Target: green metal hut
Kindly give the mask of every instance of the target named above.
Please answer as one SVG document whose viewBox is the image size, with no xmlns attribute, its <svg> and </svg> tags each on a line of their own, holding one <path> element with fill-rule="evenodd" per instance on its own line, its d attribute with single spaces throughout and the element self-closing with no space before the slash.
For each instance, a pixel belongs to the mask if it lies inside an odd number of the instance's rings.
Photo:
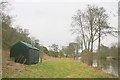
<svg viewBox="0 0 120 80">
<path fill-rule="evenodd" d="M 39 49 L 35 47 L 30 44 L 26 43 L 22 41 L 20 41 L 16 43 L 10 47 L 10 57 L 12 60 L 13 58 L 15 62 L 19 62 L 19 63 L 31 65 L 32 64 L 37 64 L 39 61 Z"/>
</svg>

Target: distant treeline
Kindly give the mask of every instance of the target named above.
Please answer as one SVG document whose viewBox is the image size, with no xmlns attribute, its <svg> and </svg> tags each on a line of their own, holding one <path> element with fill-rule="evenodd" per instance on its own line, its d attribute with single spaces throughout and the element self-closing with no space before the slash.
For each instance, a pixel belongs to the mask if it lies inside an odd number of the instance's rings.
<svg viewBox="0 0 120 80">
<path fill-rule="evenodd" d="M 101 44 L 100 51 L 101 52 L 97 52 L 98 54 L 97 55 L 102 58 L 106 58 L 111 56 L 111 58 L 116 58 L 117 60 L 118 56 L 118 48 L 117 44 L 115 45 L 116 44 L 112 45 L 113 46 L 109 48 L 109 47 L 102 45 Z"/>
<path fill-rule="evenodd" d="M 100 50 L 96 49 L 98 50 L 95 52 L 91 52 L 87 50 L 83 50 L 80 54 L 80 56 L 86 59 L 95 58 L 105 58 L 109 57 L 113 59 L 118 59 L 118 48 L 117 44 L 113 44 L 110 48 L 104 45 L 102 45 L 100 46 Z"/>
</svg>

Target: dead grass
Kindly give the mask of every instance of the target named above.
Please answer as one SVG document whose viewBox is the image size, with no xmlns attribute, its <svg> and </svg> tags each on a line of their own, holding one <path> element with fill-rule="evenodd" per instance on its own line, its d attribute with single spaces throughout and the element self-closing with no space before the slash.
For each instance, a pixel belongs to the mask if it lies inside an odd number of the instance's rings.
<svg viewBox="0 0 120 80">
<path fill-rule="evenodd" d="M 11 75 L 9 74 L 14 73 L 14 71 L 20 72 L 28 69 L 27 68 L 27 67 L 22 64 L 16 63 L 12 61 L 9 61 L 9 57 L 10 53 L 9 54 L 9 49 L 5 49 L 4 51 L 3 49 L 2 58 L 2 75 L 3 77 L 7 77 L 7 75 Z"/>
<path fill-rule="evenodd" d="M 103 69 L 100 67 L 93 67 L 89 65 L 84 63 L 80 63 L 81 65 L 82 66 L 86 68 L 92 69 L 91 70 L 96 72 L 97 71 L 101 71 Z"/>
<path fill-rule="evenodd" d="M 45 61 L 54 60 L 59 59 L 61 58 L 57 58 L 50 56 L 49 56 L 46 54 L 44 54 L 42 58 L 43 63 Z"/>
</svg>

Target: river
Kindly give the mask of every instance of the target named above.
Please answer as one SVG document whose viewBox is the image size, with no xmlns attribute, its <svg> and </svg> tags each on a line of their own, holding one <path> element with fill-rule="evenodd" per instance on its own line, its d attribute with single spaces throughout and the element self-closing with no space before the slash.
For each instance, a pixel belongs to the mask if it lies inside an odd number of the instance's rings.
<svg viewBox="0 0 120 80">
<path fill-rule="evenodd" d="M 78 60 L 84 63 L 86 63 L 94 67 L 101 67 L 103 72 L 112 74 L 118 77 L 119 76 L 118 71 L 120 67 L 118 65 L 118 60 L 113 60 L 99 59 L 95 58 L 89 59 L 83 59 L 80 57 L 76 57 L 76 60 Z"/>
</svg>

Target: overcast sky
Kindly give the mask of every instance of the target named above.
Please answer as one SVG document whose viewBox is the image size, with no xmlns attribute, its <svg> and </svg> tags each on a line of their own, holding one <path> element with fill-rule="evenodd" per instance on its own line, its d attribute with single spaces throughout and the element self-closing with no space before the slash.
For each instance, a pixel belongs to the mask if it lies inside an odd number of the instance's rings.
<svg viewBox="0 0 120 80">
<path fill-rule="evenodd" d="M 118 9 L 118 0 L 91 0 L 91 2 L 87 2 L 90 0 L 84 0 L 84 2 L 83 2 L 79 0 L 69 0 L 71 1 L 65 0 L 44 0 L 13 0 L 12 2 L 11 0 L 11 5 L 12 9 L 10 14 L 14 16 L 15 16 L 14 26 L 17 25 L 19 25 L 23 27 L 21 28 L 29 29 L 30 34 L 40 40 L 40 44 L 45 45 L 43 46 L 48 46 L 54 43 L 59 45 L 61 46 L 68 45 L 68 43 L 74 41 L 75 37 L 75 36 L 71 34 L 70 29 L 70 25 L 72 20 L 71 17 L 77 13 L 75 12 L 79 9 L 83 9 L 82 10 L 86 9 L 87 4 L 95 5 L 99 7 L 104 7 L 107 11 L 108 15 L 110 16 L 109 20 L 109 24 L 110 22 L 111 26 L 113 26 L 117 28 L 118 26 L 118 17 L 117 13 Z M 104 37 L 104 40 L 102 40 L 102 43 L 107 46 L 111 46 L 109 45 L 113 42 L 117 42 L 117 39 L 113 38 L 109 36 L 110 37 Z"/>
</svg>

